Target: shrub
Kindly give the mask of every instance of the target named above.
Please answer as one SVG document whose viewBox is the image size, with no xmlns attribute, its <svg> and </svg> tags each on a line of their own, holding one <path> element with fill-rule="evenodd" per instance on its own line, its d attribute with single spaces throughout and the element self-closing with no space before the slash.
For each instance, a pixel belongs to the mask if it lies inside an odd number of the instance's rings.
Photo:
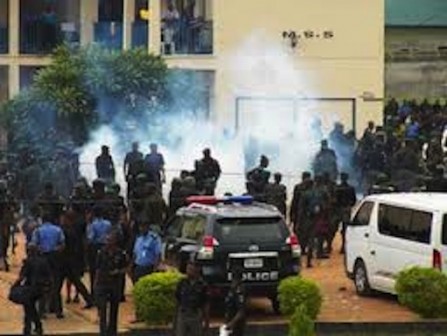
<svg viewBox="0 0 447 336">
<path fill-rule="evenodd" d="M 304 305 L 299 305 L 296 309 L 291 319 L 289 326 L 289 336 L 315 336 L 315 325 L 314 321 L 310 318 Z"/>
<path fill-rule="evenodd" d="M 409 308 L 423 317 L 428 318 L 447 317 L 447 276 L 438 270 L 431 268 L 414 267 L 400 272 L 397 279 L 395 288 L 398 295 L 398 299 L 400 303 Z"/>
<path fill-rule="evenodd" d="M 166 324 L 172 321 L 174 317 L 176 304 L 175 295 L 176 286 L 183 277 L 183 275 L 178 272 L 169 271 L 171 272 L 161 272 L 148 275 L 140 279 L 136 284 L 133 290 L 134 302 L 137 316 L 150 325 L 159 325 Z"/>
<path fill-rule="evenodd" d="M 278 296 L 280 304 L 280 309 L 281 313 L 287 316 L 294 314 L 298 306 L 303 305 L 311 319 L 315 319 L 320 311 L 322 300 L 322 296 L 319 287 L 314 281 L 302 278 L 298 276 L 294 276 L 282 280 L 278 289 Z"/>
</svg>

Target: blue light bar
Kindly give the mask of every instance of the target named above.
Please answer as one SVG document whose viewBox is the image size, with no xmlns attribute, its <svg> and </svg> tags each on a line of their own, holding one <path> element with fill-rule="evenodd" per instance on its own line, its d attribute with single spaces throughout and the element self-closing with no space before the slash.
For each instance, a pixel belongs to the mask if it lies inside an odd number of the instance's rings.
<svg viewBox="0 0 447 336">
<path fill-rule="evenodd" d="M 224 202 L 233 203 L 237 203 L 245 205 L 248 205 L 253 203 L 253 197 L 249 195 L 243 195 L 239 196 L 234 196 L 224 197 L 223 200 Z"/>
</svg>

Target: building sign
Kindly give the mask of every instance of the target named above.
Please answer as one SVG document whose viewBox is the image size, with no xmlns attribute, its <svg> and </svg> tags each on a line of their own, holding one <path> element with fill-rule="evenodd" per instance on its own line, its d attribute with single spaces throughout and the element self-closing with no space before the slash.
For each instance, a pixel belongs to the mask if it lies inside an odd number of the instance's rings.
<svg viewBox="0 0 447 336">
<path fill-rule="evenodd" d="M 320 30 L 322 31 L 314 30 L 304 30 L 298 31 L 290 30 L 288 31 L 282 31 L 282 38 L 290 41 L 291 48 L 296 48 L 300 40 L 331 40 L 336 36 L 332 30 Z"/>
</svg>

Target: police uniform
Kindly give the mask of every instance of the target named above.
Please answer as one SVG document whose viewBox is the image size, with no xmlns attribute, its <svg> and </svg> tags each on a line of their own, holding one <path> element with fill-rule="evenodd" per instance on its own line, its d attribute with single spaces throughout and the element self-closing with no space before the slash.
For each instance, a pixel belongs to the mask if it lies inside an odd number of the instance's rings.
<svg viewBox="0 0 447 336">
<path fill-rule="evenodd" d="M 201 279 L 193 280 L 187 278 L 181 280 L 178 285 L 175 293 L 178 304 L 176 319 L 174 325 L 176 336 L 203 336 L 203 311 L 207 303 L 207 290 L 205 282 Z"/>
<path fill-rule="evenodd" d="M 31 335 L 32 324 L 34 323 L 35 329 L 37 335 L 42 335 L 42 324 L 38 313 L 36 309 L 36 302 L 41 298 L 51 285 L 52 274 L 50 268 L 50 266 L 45 258 L 42 255 L 36 254 L 28 257 L 24 262 L 20 272 L 19 282 L 25 280 L 25 285 L 31 287 L 33 295 L 30 297 L 30 301 L 24 305 L 24 335 Z"/>
<path fill-rule="evenodd" d="M 101 218 L 94 218 L 92 222 L 87 226 L 87 232 L 88 254 L 88 263 L 90 276 L 91 291 L 93 295 L 94 287 L 94 280 L 96 275 L 97 259 L 98 253 L 104 245 L 108 234 L 111 232 L 112 228 L 111 222 L 105 219 Z"/>
<path fill-rule="evenodd" d="M 95 297 L 99 312 L 100 324 L 100 336 L 113 336 L 117 335 L 117 325 L 119 305 L 121 298 L 121 288 L 119 284 L 127 263 L 127 257 L 125 251 L 119 248 L 113 251 L 109 251 L 104 248 L 99 251 L 96 266 L 97 272 L 95 282 Z M 106 314 L 109 309 L 109 315 Z"/>
<path fill-rule="evenodd" d="M 225 300 L 225 317 L 226 323 L 231 322 L 238 313 L 242 311 L 243 317 L 239 320 L 235 324 L 231 331 L 231 336 L 242 336 L 244 333 L 246 321 L 245 312 L 246 298 L 246 294 L 244 289 L 242 285 L 238 285 L 238 286 L 234 288 L 230 288 Z"/>
<path fill-rule="evenodd" d="M 159 260 L 161 255 L 161 243 L 160 239 L 156 233 L 150 231 L 145 234 L 140 235 L 136 240 L 133 252 L 134 253 L 133 278 L 133 282 L 136 283 L 140 278 L 153 272 L 155 267 Z"/>
<path fill-rule="evenodd" d="M 61 228 L 49 222 L 45 222 L 33 232 L 32 243 L 37 246 L 39 250 L 46 259 L 50 266 L 52 271 L 52 286 L 50 296 L 50 308 L 53 308 L 58 318 L 63 318 L 63 311 L 61 294 L 61 290 L 63 283 L 63 263 L 61 250 L 65 245 L 65 237 Z M 44 302 L 41 302 L 40 310 L 42 315 L 45 311 Z"/>
</svg>

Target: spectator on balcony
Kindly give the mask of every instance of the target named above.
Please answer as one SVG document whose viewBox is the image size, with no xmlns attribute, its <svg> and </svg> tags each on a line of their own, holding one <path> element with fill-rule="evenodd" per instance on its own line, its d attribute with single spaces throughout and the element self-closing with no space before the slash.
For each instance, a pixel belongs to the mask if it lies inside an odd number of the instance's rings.
<svg viewBox="0 0 447 336">
<path fill-rule="evenodd" d="M 163 27 L 163 34 L 164 42 L 163 40 L 164 52 L 166 54 L 170 54 L 175 53 L 175 49 L 176 41 L 178 38 L 177 34 L 178 30 L 178 26 L 180 15 L 173 1 L 174 0 L 169 0 L 166 11 L 163 14 L 162 18 L 164 26 Z"/>
<path fill-rule="evenodd" d="M 196 0 L 187 0 L 181 17 L 181 29 L 182 35 L 181 39 L 182 49 L 187 53 L 194 53 L 195 49 L 195 30 L 196 32 L 198 22 L 195 13 Z"/>
<path fill-rule="evenodd" d="M 40 20 L 42 29 L 41 33 L 42 33 L 41 39 L 42 47 L 44 52 L 49 52 L 56 47 L 58 40 L 58 18 L 56 13 L 54 10 L 52 5 L 48 5 L 45 9 L 41 16 Z"/>
</svg>

